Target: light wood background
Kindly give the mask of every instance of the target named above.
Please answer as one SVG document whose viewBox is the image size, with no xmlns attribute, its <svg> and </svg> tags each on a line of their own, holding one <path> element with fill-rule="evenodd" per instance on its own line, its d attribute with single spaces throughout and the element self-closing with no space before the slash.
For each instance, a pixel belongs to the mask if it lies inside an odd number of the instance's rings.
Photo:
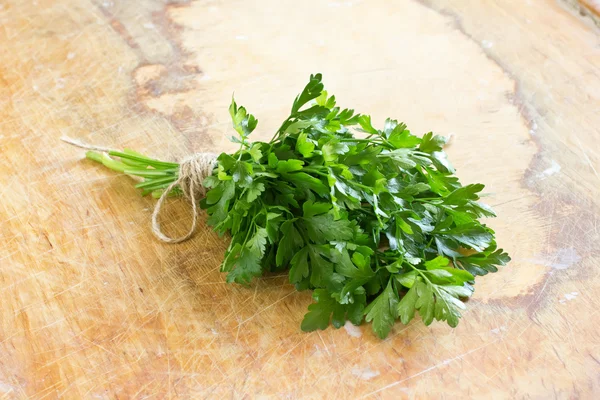
<svg viewBox="0 0 600 400">
<path fill-rule="evenodd" d="M 600 27 L 600 0 L 564 0 L 573 6 L 583 16 L 589 17 Z"/>
<path fill-rule="evenodd" d="M 562 398 L 600 398 L 600 233 L 600 37 L 598 28 L 556 0 L 241 1 L 9 0 L 0 3 L 0 395 L 10 399 L 323 398 Z M 378 340 L 366 325 L 304 334 L 298 329 L 311 295 L 296 292 L 283 275 L 257 280 L 250 288 L 228 285 L 217 269 L 227 242 L 203 226 L 189 243 L 168 246 L 154 239 L 149 228 L 153 199 L 139 197 L 130 178 L 107 171 L 82 158 L 82 151 L 58 141 L 62 134 L 110 147 L 128 147 L 171 160 L 196 151 L 227 151 L 233 149 L 227 108 L 232 94 L 260 119 L 256 138 L 268 139 L 288 110 L 293 98 L 313 72 L 323 72 L 326 86 L 342 104 L 371 115 L 381 125 L 387 115 L 405 121 L 413 131 L 454 135 L 448 151 L 463 182 L 484 182 L 499 218 L 489 222 L 514 260 L 499 273 L 480 279 L 461 324 L 454 330 L 445 325 L 397 324 L 387 341 Z M 190 215 L 183 201 L 169 204 L 170 232 L 184 231 Z"/>
</svg>

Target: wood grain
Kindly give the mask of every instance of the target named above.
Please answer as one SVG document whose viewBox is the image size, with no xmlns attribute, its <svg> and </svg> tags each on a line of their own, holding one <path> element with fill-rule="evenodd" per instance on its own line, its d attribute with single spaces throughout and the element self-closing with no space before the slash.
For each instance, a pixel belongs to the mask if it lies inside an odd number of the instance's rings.
<svg viewBox="0 0 600 400">
<path fill-rule="evenodd" d="M 574 8 L 574 10 L 579 12 L 583 16 L 589 17 L 593 22 L 600 26 L 600 0 L 563 0 L 570 6 Z"/>
<path fill-rule="evenodd" d="M 0 392 L 6 398 L 130 399 L 145 398 L 452 398 L 596 398 L 600 395 L 599 270 L 599 206 L 600 46 L 598 30 L 552 0 L 352 1 L 239 1 L 11 0 L 0 6 Z M 287 112 L 292 99 L 312 72 L 323 72 L 326 86 L 340 103 L 372 115 L 376 122 L 390 116 L 404 120 L 414 132 L 454 134 L 449 154 L 464 183 L 484 181 L 499 218 L 489 222 L 514 261 L 497 274 L 481 279 L 460 325 L 454 330 L 444 325 L 398 324 L 385 342 L 377 339 L 366 325 L 304 334 L 298 328 L 311 294 L 295 292 L 284 276 L 265 277 L 248 288 L 226 284 L 218 269 L 227 242 L 204 227 L 187 244 L 165 245 L 152 238 L 149 221 L 154 200 L 140 197 L 129 178 L 104 171 L 58 140 L 62 134 L 110 147 L 130 147 L 161 158 L 177 159 L 190 152 L 232 150 L 227 107 L 232 93 L 259 118 L 258 138 L 267 138 Z M 185 229 L 190 214 L 184 202 L 173 201 L 168 208 L 171 232 Z"/>
</svg>

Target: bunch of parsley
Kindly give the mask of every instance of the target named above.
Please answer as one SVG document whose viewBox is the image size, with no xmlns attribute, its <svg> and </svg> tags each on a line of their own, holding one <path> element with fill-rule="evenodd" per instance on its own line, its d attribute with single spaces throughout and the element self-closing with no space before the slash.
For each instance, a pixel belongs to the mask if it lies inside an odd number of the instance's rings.
<svg viewBox="0 0 600 400">
<path fill-rule="evenodd" d="M 257 125 L 257 119 L 233 101 L 229 109 L 238 137 L 232 139 L 241 146 L 235 154 L 219 154 L 214 173 L 203 182 L 209 190 L 200 204 L 210 216 L 208 221 L 218 233 L 232 236 L 222 266 L 228 281 L 244 284 L 268 272 L 289 270 L 289 280 L 299 290 L 312 289 L 314 301 L 300 326 L 306 331 L 342 326 L 348 320 L 357 325 L 366 319 L 379 337 L 386 338 L 396 319 L 407 325 L 418 311 L 424 323 L 429 326 L 435 318 L 455 327 L 465 307 L 463 301 L 472 295 L 475 276 L 497 271 L 497 266 L 506 264 L 511 258 L 496 246 L 493 231 L 477 219 L 496 216 L 489 207 L 478 202 L 483 184 L 461 185 L 442 149 L 446 139 L 429 133 L 420 138 L 411 134 L 405 124 L 387 118 L 382 130 L 374 128 L 369 117 L 336 106 L 336 99 L 324 90 L 320 74 L 315 74 L 293 104 L 290 114 L 269 142 L 250 142 L 249 137 Z M 90 151 L 88 156 L 116 170 L 146 178 L 138 186 L 147 192 L 159 193 L 177 178 L 177 164 L 161 162 L 128 150 L 109 154 L 120 157 L 121 161 Z M 353 131 L 365 132 L 362 138 L 355 137 Z"/>
</svg>

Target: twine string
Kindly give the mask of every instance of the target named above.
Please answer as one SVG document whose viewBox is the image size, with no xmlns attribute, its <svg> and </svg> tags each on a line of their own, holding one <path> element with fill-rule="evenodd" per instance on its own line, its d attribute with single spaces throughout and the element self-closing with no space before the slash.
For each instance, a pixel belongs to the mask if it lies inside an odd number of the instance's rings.
<svg viewBox="0 0 600 400">
<path fill-rule="evenodd" d="M 192 237 L 196 229 L 198 217 L 198 208 L 197 199 L 206 195 L 206 189 L 202 184 L 205 178 L 212 174 L 216 160 L 216 154 L 206 152 L 191 155 L 183 159 L 179 164 L 178 178 L 168 186 L 163 192 L 155 205 L 151 220 L 152 224 L 152 232 L 158 239 L 166 243 L 180 243 Z M 182 236 L 174 238 L 166 235 L 162 230 L 158 219 L 165 201 L 173 189 L 178 186 L 180 188 L 185 198 L 191 203 L 192 211 L 192 222 L 190 228 L 187 233 Z M 119 151 L 110 148 L 87 144 L 75 139 L 67 137 L 62 137 L 61 140 L 72 145 L 85 149 L 98 151 L 107 153 L 111 151 Z"/>
</svg>

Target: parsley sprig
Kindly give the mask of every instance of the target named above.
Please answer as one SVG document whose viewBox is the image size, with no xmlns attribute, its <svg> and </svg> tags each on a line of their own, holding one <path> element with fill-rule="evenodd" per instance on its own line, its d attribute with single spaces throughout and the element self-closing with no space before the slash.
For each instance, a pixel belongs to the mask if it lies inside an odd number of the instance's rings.
<svg viewBox="0 0 600 400">
<path fill-rule="evenodd" d="M 445 139 L 430 132 L 420 137 L 413 135 L 403 123 L 387 118 L 381 130 L 374 127 L 369 116 L 338 107 L 335 98 L 324 90 L 321 74 L 315 74 L 294 101 L 290 114 L 269 142 L 250 142 L 249 137 L 257 125 L 257 119 L 233 100 L 229 110 L 238 136 L 231 139 L 241 146 L 235 154 L 220 154 L 213 174 L 203 182 L 209 190 L 201 205 L 209 215 L 208 223 L 221 235 L 229 234 L 231 238 L 221 269 L 227 273 L 227 281 L 245 284 L 268 272 L 288 270 L 290 282 L 299 290 L 313 290 L 314 301 L 300 326 L 306 331 L 343 326 L 347 319 L 358 326 L 365 318 L 379 337 L 386 338 L 397 319 L 407 325 L 418 312 L 426 326 L 439 319 L 455 328 L 465 307 L 463 301 L 472 295 L 475 276 L 495 272 L 511 258 L 496 246 L 493 230 L 480 222 L 479 218 L 496 216 L 489 207 L 478 201 L 483 184 L 461 185 L 443 149 Z M 112 169 L 145 178 L 136 186 L 157 196 L 177 178 L 178 164 L 155 160 L 130 150 L 103 155 L 88 151 L 88 156 Z M 355 137 L 355 132 L 363 132 L 362 137 Z"/>
</svg>

